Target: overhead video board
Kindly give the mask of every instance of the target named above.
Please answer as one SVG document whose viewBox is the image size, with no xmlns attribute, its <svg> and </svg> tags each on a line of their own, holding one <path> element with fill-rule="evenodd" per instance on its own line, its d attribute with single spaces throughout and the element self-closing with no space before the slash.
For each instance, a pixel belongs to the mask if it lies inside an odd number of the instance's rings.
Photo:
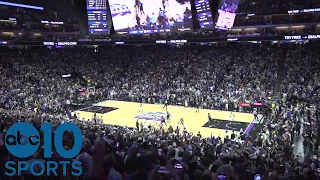
<svg viewBox="0 0 320 180">
<path fill-rule="evenodd" d="M 107 4 L 106 0 L 87 0 L 87 11 L 88 21 L 89 33 L 92 34 L 108 34 L 109 32 L 108 28 L 107 13 Z"/>
<path fill-rule="evenodd" d="M 221 29 L 225 30 L 230 29 L 233 27 L 236 16 L 236 11 L 238 7 L 238 4 L 240 0 L 221 0 L 221 2 L 218 9 L 218 14 L 215 22 L 215 26 L 217 29 Z"/>
<path fill-rule="evenodd" d="M 179 31 L 192 31 L 192 20 L 191 5 L 189 0 L 109 0 L 110 9 L 114 28 L 117 33 L 141 34 L 146 33 L 176 32 Z"/>
<path fill-rule="evenodd" d="M 200 26 L 200 28 L 213 28 L 213 21 L 212 14 L 210 6 L 209 0 L 196 0 L 195 3 L 196 10 L 197 14 L 198 21 Z"/>
</svg>

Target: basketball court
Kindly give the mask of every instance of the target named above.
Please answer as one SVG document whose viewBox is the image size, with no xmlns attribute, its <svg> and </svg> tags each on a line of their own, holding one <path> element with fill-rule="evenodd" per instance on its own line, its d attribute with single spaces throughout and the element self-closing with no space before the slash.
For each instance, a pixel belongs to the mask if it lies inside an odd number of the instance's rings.
<svg viewBox="0 0 320 180">
<path fill-rule="evenodd" d="M 221 137 L 225 136 L 227 130 L 229 135 L 234 131 L 236 132 L 242 130 L 247 133 L 251 130 L 256 123 L 261 123 L 254 119 L 254 114 L 234 112 L 234 121 L 230 121 L 231 111 L 225 111 L 201 109 L 197 113 L 195 108 L 187 108 L 176 106 L 168 106 L 168 111 L 170 115 L 170 121 L 165 128 L 168 128 L 170 124 L 175 129 L 178 125 L 179 119 L 184 118 L 184 125 L 189 133 L 197 134 L 200 130 L 202 137 L 210 137 L 211 134 L 216 137 L 220 135 Z M 79 114 L 80 118 L 91 119 L 96 112 L 98 117 L 102 117 L 104 123 L 112 125 L 132 127 L 136 128 L 136 120 L 138 119 L 139 123 L 144 122 L 151 124 L 159 123 L 162 116 L 166 118 L 166 109 L 164 105 L 150 104 L 143 104 L 143 114 L 140 110 L 140 103 L 108 100 L 76 111 L 74 112 Z M 212 121 L 208 122 L 208 113 L 211 115 Z"/>
</svg>

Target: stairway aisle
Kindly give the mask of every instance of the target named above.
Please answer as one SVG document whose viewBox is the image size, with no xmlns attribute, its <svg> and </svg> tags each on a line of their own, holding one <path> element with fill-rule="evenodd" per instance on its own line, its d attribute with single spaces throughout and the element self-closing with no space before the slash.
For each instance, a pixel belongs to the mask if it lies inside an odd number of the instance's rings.
<svg viewBox="0 0 320 180">
<path fill-rule="evenodd" d="M 277 79 L 276 81 L 273 97 L 273 102 L 275 103 L 279 101 L 282 96 L 281 95 L 282 81 L 283 81 L 286 74 L 285 65 L 286 52 L 284 49 L 283 54 L 281 58 L 279 58 L 278 65 Z"/>
<path fill-rule="evenodd" d="M 285 64 L 287 52 L 287 50 L 288 49 L 284 48 L 282 49 L 283 53 L 282 57 L 279 59 L 278 63 L 279 67 L 278 68 L 278 76 L 276 82 L 273 99 L 273 102 L 276 103 L 280 102 L 281 98 L 282 98 L 282 94 L 281 90 L 284 85 L 283 82 L 285 80 L 286 76 L 286 68 Z M 295 157 L 298 155 L 302 158 L 304 158 L 304 149 L 303 142 L 304 140 L 302 136 L 303 132 L 303 119 L 299 119 L 297 120 L 302 122 L 301 123 L 300 135 L 299 137 L 296 133 L 294 136 L 293 142 L 294 146 L 293 149 L 293 153 Z"/>
<path fill-rule="evenodd" d="M 299 137 L 296 133 L 295 135 L 293 143 L 294 145 L 293 149 L 293 153 L 295 157 L 298 155 L 302 158 L 304 158 L 304 147 L 303 143 L 304 139 L 302 135 L 303 134 L 304 124 L 305 123 L 301 123 L 300 135 Z M 303 119 L 300 119 L 301 122 L 303 122 Z"/>
</svg>

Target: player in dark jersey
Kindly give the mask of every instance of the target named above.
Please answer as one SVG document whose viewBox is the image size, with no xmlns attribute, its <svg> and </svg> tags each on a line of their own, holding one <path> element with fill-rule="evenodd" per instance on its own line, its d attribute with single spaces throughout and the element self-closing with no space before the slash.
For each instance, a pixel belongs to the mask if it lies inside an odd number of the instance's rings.
<svg viewBox="0 0 320 180">
<path fill-rule="evenodd" d="M 195 105 L 196 105 L 196 112 L 199 113 L 199 103 L 197 101 Z"/>
<path fill-rule="evenodd" d="M 97 123 L 97 118 L 96 113 L 94 113 L 93 120 L 96 125 Z"/>
<path fill-rule="evenodd" d="M 138 14 L 136 16 L 136 25 L 138 29 L 142 29 L 140 21 L 140 18 Z"/>
<path fill-rule="evenodd" d="M 165 11 L 160 8 L 159 7 L 158 18 L 159 24 L 159 28 L 166 28 L 165 15 Z"/>
<path fill-rule="evenodd" d="M 145 14 L 143 7 L 143 3 L 140 2 L 140 12 L 141 14 Z"/>
<path fill-rule="evenodd" d="M 140 0 L 136 0 L 135 2 L 135 6 L 134 7 L 138 10 L 136 11 L 142 13 L 140 14 L 145 14 L 144 11 L 143 7 L 143 3 L 140 2 Z"/>
<path fill-rule="evenodd" d="M 178 123 L 178 127 L 180 125 L 184 127 L 184 120 L 185 119 L 181 118 Z"/>
<path fill-rule="evenodd" d="M 161 124 L 165 124 L 167 127 L 166 121 L 164 117 L 161 117 Z"/>
<path fill-rule="evenodd" d="M 208 121 L 211 122 L 212 122 L 212 119 L 210 114 L 208 112 Z"/>
<path fill-rule="evenodd" d="M 236 136 L 234 130 L 231 135 L 231 140 L 234 141 Z"/>
<path fill-rule="evenodd" d="M 255 107 L 253 111 L 254 116 L 254 120 L 257 120 L 257 109 Z"/>
<path fill-rule="evenodd" d="M 168 112 L 168 101 L 166 100 L 164 104 L 163 108 L 166 108 L 166 112 Z"/>
<path fill-rule="evenodd" d="M 139 123 L 138 118 L 136 122 L 136 127 L 139 132 Z"/>
<path fill-rule="evenodd" d="M 167 117 L 167 122 L 171 123 L 169 122 L 171 122 L 170 117 L 170 115 L 167 111 L 167 115 L 166 119 Z"/>
</svg>

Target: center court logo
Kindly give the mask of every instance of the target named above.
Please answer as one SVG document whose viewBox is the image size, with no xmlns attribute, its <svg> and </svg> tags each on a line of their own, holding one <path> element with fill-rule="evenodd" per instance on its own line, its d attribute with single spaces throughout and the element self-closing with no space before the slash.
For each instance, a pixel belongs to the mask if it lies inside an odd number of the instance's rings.
<svg viewBox="0 0 320 180">
<path fill-rule="evenodd" d="M 62 167 L 63 172 L 62 173 L 63 177 L 67 175 L 67 166 L 71 166 L 72 170 L 71 174 L 74 176 L 78 176 L 82 175 L 81 161 L 71 161 L 72 158 L 78 155 L 81 150 L 82 144 L 82 133 L 78 126 L 72 123 L 65 122 L 56 128 L 54 135 L 52 132 L 52 127 L 51 123 L 42 123 L 40 129 L 43 133 L 43 136 L 40 136 L 38 130 L 33 125 L 26 123 L 18 123 L 12 126 L 6 133 L 4 139 L 7 150 L 14 156 L 18 158 L 27 158 L 34 155 L 43 143 L 43 159 L 51 159 L 53 154 L 53 144 L 56 151 L 62 158 L 71 160 L 60 161 L 43 160 L 25 161 L 6 161 L 5 166 L 6 170 L 4 175 L 11 176 L 17 175 L 20 176 L 24 173 L 28 172 L 35 176 L 49 175 L 56 176 L 61 175 L 60 171 L 58 171 L 59 166 Z M 63 144 L 63 135 L 65 131 L 72 131 L 74 138 L 73 146 L 70 150 L 65 148 Z M 54 139 L 54 144 L 51 140 Z"/>
<path fill-rule="evenodd" d="M 162 118 L 166 118 L 165 119 L 167 118 L 167 113 L 161 112 L 147 112 L 149 113 L 145 113 L 141 115 L 139 115 L 135 117 L 136 119 L 147 120 L 152 120 L 161 121 Z M 170 113 L 169 115 L 170 119 L 172 116 Z"/>
</svg>

